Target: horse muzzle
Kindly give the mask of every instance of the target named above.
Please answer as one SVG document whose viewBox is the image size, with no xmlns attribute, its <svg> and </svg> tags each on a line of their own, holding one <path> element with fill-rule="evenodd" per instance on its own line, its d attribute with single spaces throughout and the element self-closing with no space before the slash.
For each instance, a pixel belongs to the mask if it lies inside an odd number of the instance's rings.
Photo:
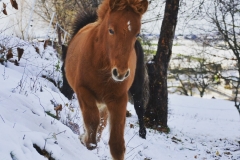
<svg viewBox="0 0 240 160">
<path fill-rule="evenodd" d="M 112 70 L 112 77 L 114 81 L 121 82 L 125 80 L 125 79 L 129 77 L 130 73 L 130 69 L 124 70 L 126 71 L 122 71 L 118 70 L 115 66 Z"/>
</svg>

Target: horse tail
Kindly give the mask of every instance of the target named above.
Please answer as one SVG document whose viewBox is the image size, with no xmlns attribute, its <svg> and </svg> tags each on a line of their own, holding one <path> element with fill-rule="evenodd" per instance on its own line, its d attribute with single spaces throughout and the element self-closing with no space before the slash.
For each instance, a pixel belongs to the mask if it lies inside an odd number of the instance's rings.
<svg viewBox="0 0 240 160">
<path fill-rule="evenodd" d="M 87 9 L 78 13 L 74 22 L 73 21 L 72 34 L 72 38 L 77 34 L 79 30 L 88 24 L 91 23 L 95 22 L 97 19 L 97 14 L 96 10 L 91 9 Z M 66 78 L 65 73 L 65 60 L 67 55 L 67 51 L 68 47 L 64 45 L 62 45 L 62 58 L 63 64 L 61 68 L 62 72 L 63 80 L 63 84 L 60 90 L 68 99 L 72 99 L 72 97 L 74 93 L 73 89 L 70 86 Z"/>
</svg>

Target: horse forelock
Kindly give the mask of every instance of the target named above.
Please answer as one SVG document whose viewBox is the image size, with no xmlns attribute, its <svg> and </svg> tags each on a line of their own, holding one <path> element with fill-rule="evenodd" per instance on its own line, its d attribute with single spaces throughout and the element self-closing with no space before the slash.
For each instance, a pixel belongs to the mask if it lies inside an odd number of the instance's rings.
<svg viewBox="0 0 240 160">
<path fill-rule="evenodd" d="M 103 20 L 107 13 L 109 9 L 109 0 L 104 0 L 100 6 L 99 6 L 97 11 L 98 17 L 98 22 L 101 22 Z"/>
<path fill-rule="evenodd" d="M 116 10 L 123 10 L 128 7 L 132 8 L 134 12 L 140 14 L 141 16 L 142 12 L 140 12 L 140 10 L 143 6 L 142 5 L 142 0 L 124 0 L 120 1 L 120 2 L 116 4 Z"/>
<path fill-rule="evenodd" d="M 115 3 L 114 8 L 110 8 L 110 4 L 109 6 L 110 0 L 104 0 L 100 6 L 99 7 L 97 11 L 98 15 L 98 22 L 101 22 L 104 18 L 108 12 L 109 11 L 113 10 L 116 11 L 120 11 L 125 9 L 129 7 L 133 9 L 132 10 L 136 13 L 141 15 L 145 12 L 144 9 L 145 8 L 147 8 L 147 6 L 143 6 L 142 1 L 144 0 L 119 0 L 119 2 Z"/>
</svg>

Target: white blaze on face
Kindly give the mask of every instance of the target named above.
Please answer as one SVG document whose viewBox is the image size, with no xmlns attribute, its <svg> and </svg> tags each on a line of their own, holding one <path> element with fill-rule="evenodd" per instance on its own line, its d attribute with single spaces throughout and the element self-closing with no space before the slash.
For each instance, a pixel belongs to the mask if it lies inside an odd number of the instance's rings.
<svg viewBox="0 0 240 160">
<path fill-rule="evenodd" d="M 129 20 L 127 23 L 128 26 L 128 30 L 131 31 L 131 22 Z"/>
</svg>

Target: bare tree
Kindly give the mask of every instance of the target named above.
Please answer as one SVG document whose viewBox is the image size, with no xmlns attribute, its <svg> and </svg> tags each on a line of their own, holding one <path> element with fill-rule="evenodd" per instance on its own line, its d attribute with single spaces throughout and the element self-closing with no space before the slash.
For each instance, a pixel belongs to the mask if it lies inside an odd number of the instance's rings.
<svg viewBox="0 0 240 160">
<path fill-rule="evenodd" d="M 101 0 L 70 0 L 72 1 L 66 0 L 52 0 L 48 1 L 44 0 L 40 0 L 42 1 L 37 1 L 36 8 L 35 12 L 47 22 L 49 23 L 51 18 L 52 14 L 55 13 L 55 16 L 52 25 L 53 28 L 55 28 L 57 22 L 61 28 L 65 30 L 70 33 L 71 31 L 72 21 L 73 23 L 74 18 L 79 11 L 90 7 L 91 8 L 97 8 L 97 7 L 101 2 Z M 62 38 L 64 35 L 61 30 L 58 30 L 58 38 Z"/>
<path fill-rule="evenodd" d="M 233 86 L 235 90 L 235 95 L 234 99 L 235 105 L 240 115 L 240 103 L 238 97 L 239 93 L 240 81 L 239 75 L 240 77 L 240 1 L 236 0 L 215 0 L 211 2 L 211 7 L 210 9 L 209 4 L 205 4 L 205 9 L 207 17 L 208 17 L 213 29 L 210 31 L 214 31 L 218 33 L 218 39 L 224 41 L 226 45 L 225 46 L 222 50 L 231 50 L 231 51 L 230 55 L 223 55 L 222 58 L 226 60 L 234 61 L 235 63 L 235 67 L 228 70 L 223 71 L 222 76 L 223 79 L 229 80 L 233 82 Z M 214 55 L 217 56 L 221 57 L 221 55 Z"/>
<path fill-rule="evenodd" d="M 148 64 L 149 73 L 150 91 L 150 96 L 149 103 L 146 110 L 145 117 L 148 126 L 157 129 L 157 130 L 168 131 L 167 121 L 168 119 L 168 101 L 167 78 L 167 74 L 168 66 L 172 52 L 172 48 L 173 40 L 177 23 L 177 19 L 179 7 L 179 0 L 166 0 L 164 18 L 162 22 L 162 25 L 160 33 L 160 37 L 158 41 L 158 47 L 157 51 L 156 56 L 152 62 Z"/>
</svg>

